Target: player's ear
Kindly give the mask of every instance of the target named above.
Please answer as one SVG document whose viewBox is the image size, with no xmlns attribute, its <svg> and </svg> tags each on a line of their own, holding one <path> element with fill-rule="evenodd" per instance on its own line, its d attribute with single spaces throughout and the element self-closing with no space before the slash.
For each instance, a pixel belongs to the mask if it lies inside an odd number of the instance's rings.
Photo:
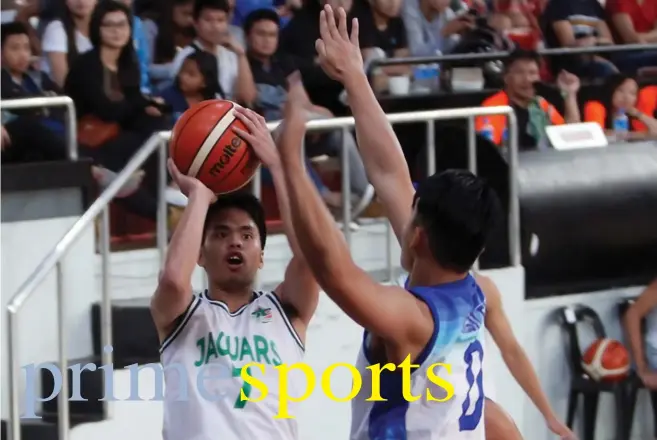
<svg viewBox="0 0 657 440">
<path fill-rule="evenodd" d="M 418 253 L 419 249 L 423 244 L 426 240 L 426 236 L 422 228 L 417 225 L 413 225 L 411 228 L 409 242 L 409 247 L 414 253 Z"/>
<path fill-rule="evenodd" d="M 202 247 L 199 252 L 198 263 L 198 265 L 204 268 L 204 259 Z"/>
<path fill-rule="evenodd" d="M 264 265 L 264 251 L 261 251 L 260 256 L 259 269 L 263 269 L 262 268 Z"/>
</svg>

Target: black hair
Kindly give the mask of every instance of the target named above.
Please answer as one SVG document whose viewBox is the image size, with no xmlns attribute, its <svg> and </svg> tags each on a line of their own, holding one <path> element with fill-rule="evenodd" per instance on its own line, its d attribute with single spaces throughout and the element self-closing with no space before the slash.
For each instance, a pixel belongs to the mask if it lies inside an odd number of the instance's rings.
<svg viewBox="0 0 657 440">
<path fill-rule="evenodd" d="M 222 212 L 228 209 L 234 208 L 245 212 L 254 222 L 259 232 L 261 247 L 264 250 L 266 242 L 267 232 L 264 208 L 258 199 L 246 189 L 219 196 L 215 202 L 209 207 L 204 224 L 203 234 L 204 238 L 212 220 L 218 216 Z"/>
<path fill-rule="evenodd" d="M 243 25 L 245 35 L 248 35 L 251 30 L 256 23 L 260 21 L 266 20 L 274 22 L 278 26 L 280 27 L 280 19 L 278 14 L 274 10 L 266 8 L 260 8 L 262 9 L 257 9 L 249 13 L 245 19 Z"/>
<path fill-rule="evenodd" d="M 204 100 L 216 99 L 219 96 L 224 96 L 218 81 L 218 76 L 217 61 L 215 56 L 204 51 L 196 50 L 186 57 L 184 61 L 190 60 L 196 62 L 197 66 L 205 81 L 205 87 L 202 93 Z M 179 78 L 177 75 L 175 81 L 176 87 L 180 88 Z"/>
<path fill-rule="evenodd" d="M 113 12 L 123 12 L 126 16 L 128 24 L 130 28 L 130 35 L 127 43 L 122 49 L 118 61 L 118 77 L 120 85 L 124 87 L 139 86 L 140 82 L 140 74 L 138 61 L 133 41 L 134 37 L 133 20 L 131 9 L 121 2 L 117 1 L 100 1 L 97 5 L 92 14 L 89 27 L 90 27 L 89 38 L 95 50 L 99 51 L 102 45 L 101 30 L 103 20 L 106 15 Z"/>
<path fill-rule="evenodd" d="M 515 62 L 520 61 L 532 61 L 540 65 L 541 60 L 540 56 L 537 51 L 531 50 L 527 50 L 517 47 L 509 53 L 509 55 L 504 61 L 504 65 L 505 71 L 509 70 Z"/>
<path fill-rule="evenodd" d="M 0 46 L 4 47 L 5 42 L 7 38 L 13 35 L 25 35 L 29 37 L 29 33 L 27 27 L 24 23 L 20 22 L 9 22 L 3 23 L 0 27 L 0 37 L 1 39 Z"/>
<path fill-rule="evenodd" d="M 69 68 L 73 65 L 75 58 L 79 55 L 76 42 L 76 30 L 77 30 L 73 16 L 70 10 L 66 4 L 65 0 L 62 0 L 60 4 L 60 13 L 56 14 L 62 23 L 67 39 L 67 61 Z"/>
<path fill-rule="evenodd" d="M 496 192 L 482 180 L 467 170 L 448 170 L 433 175 L 419 184 L 413 202 L 416 209 L 415 224 L 425 229 L 431 254 L 442 268 L 460 273 L 468 272 L 483 250 L 490 234 L 501 214 L 501 206 Z"/>
<path fill-rule="evenodd" d="M 230 8 L 228 2 L 225 0 L 195 0 L 193 16 L 195 21 L 199 18 L 202 12 L 207 9 L 210 10 L 216 10 L 225 12 L 228 16 L 230 13 Z"/>
<path fill-rule="evenodd" d="M 612 100 L 613 100 L 613 96 L 616 91 L 622 84 L 628 80 L 636 81 L 633 77 L 619 73 L 611 75 L 605 79 L 601 89 L 601 97 L 600 102 L 606 110 L 605 123 L 604 129 L 613 129 L 615 115 Z M 632 131 L 633 125 L 631 122 L 629 126 L 630 131 Z M 629 115 L 626 116 L 631 120 L 634 119 Z"/>
<path fill-rule="evenodd" d="M 173 12 L 176 7 L 188 4 L 193 4 L 195 0 L 161 0 L 162 3 L 159 3 L 161 9 L 155 21 L 156 21 L 158 32 L 155 40 L 154 49 L 154 62 L 159 63 L 168 62 L 174 59 L 176 52 L 176 45 L 174 37 L 176 32 L 181 32 L 189 37 L 193 37 L 195 33 L 193 26 L 186 28 L 177 28 L 173 20 Z"/>
</svg>

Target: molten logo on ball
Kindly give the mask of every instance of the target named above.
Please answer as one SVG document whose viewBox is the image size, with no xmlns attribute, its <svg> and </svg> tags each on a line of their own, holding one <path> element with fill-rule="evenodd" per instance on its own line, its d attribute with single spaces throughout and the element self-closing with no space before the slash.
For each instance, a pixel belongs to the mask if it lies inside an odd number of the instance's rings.
<svg viewBox="0 0 657 440">
<path fill-rule="evenodd" d="M 235 137 L 231 140 L 230 144 L 224 147 L 222 155 L 216 163 L 210 168 L 209 173 L 211 176 L 215 177 L 229 164 L 231 159 L 235 154 L 238 150 L 242 142 L 240 138 Z"/>
</svg>

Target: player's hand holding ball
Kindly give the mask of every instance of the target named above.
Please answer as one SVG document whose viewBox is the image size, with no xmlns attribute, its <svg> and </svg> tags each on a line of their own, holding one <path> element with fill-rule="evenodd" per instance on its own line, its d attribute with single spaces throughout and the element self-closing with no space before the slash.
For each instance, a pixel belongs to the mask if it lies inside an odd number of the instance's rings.
<svg viewBox="0 0 657 440">
<path fill-rule="evenodd" d="M 351 36 L 347 29 L 347 14 L 343 8 L 339 8 L 337 23 L 333 9 L 327 4 L 320 15 L 320 34 L 321 38 L 317 40 L 315 46 L 319 56 L 319 64 L 328 76 L 342 82 L 355 74 L 364 74 L 363 60 L 359 46 L 359 29 L 358 20 L 354 18 L 352 22 Z"/>
<path fill-rule="evenodd" d="M 276 146 L 267 126 L 265 119 L 260 115 L 253 111 L 242 107 L 235 108 L 235 117 L 243 123 L 247 130 L 244 130 L 238 126 L 233 127 L 233 131 L 241 138 L 248 143 L 264 165 L 271 169 L 276 168 L 280 165 L 280 158 Z"/>
<path fill-rule="evenodd" d="M 206 186 L 196 178 L 185 175 L 180 172 L 172 159 L 170 158 L 167 163 L 169 172 L 172 178 L 180 190 L 186 197 L 191 198 L 198 197 L 207 199 L 208 205 L 216 200 L 216 195 Z"/>
</svg>

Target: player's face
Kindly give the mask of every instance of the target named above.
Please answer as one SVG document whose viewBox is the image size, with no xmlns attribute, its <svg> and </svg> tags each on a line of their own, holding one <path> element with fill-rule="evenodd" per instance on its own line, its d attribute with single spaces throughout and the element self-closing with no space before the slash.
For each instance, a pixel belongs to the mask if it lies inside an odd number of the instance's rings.
<svg viewBox="0 0 657 440">
<path fill-rule="evenodd" d="M 2 61 L 3 67 L 7 68 L 10 72 L 19 73 L 23 73 L 27 71 L 29 66 L 31 55 L 32 55 L 29 38 L 26 34 L 17 34 L 7 37 L 2 48 Z"/>
<path fill-rule="evenodd" d="M 108 12 L 103 18 L 101 22 L 101 40 L 103 45 L 113 48 L 118 49 L 122 48 L 128 44 L 130 39 L 130 26 L 129 19 L 123 11 Z"/>
<path fill-rule="evenodd" d="M 258 229 L 250 216 L 245 212 L 236 208 L 229 208 L 219 213 L 208 226 L 199 261 L 200 265 L 205 268 L 211 283 L 222 289 L 230 290 L 248 288 L 253 284 L 257 271 L 263 266 L 263 256 Z"/>
<path fill-rule="evenodd" d="M 195 27 L 198 37 L 208 43 L 219 45 L 225 38 L 225 36 L 228 32 L 228 19 L 227 15 L 224 11 L 211 9 L 205 9 L 201 11 L 198 19 L 195 24 Z"/>
</svg>

